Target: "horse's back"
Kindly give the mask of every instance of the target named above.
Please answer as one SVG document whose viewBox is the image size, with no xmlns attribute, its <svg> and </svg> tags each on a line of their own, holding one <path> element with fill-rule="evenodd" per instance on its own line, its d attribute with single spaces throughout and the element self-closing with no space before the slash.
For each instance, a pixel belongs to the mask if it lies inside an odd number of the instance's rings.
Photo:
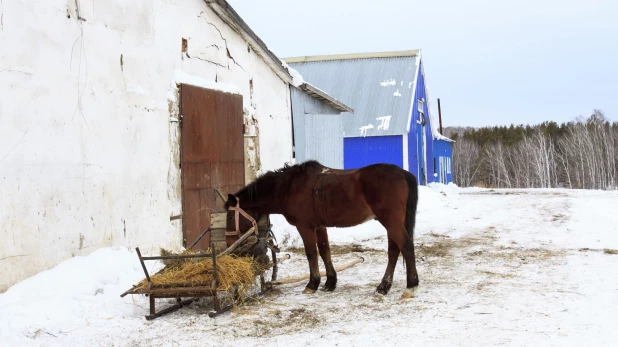
<svg viewBox="0 0 618 347">
<path fill-rule="evenodd" d="M 416 179 L 411 173 L 393 164 L 374 164 L 358 169 L 358 180 L 361 185 L 365 199 L 371 207 L 375 214 L 379 217 L 379 210 L 387 210 L 392 209 L 396 206 L 405 206 L 411 189 L 416 189 Z"/>
</svg>

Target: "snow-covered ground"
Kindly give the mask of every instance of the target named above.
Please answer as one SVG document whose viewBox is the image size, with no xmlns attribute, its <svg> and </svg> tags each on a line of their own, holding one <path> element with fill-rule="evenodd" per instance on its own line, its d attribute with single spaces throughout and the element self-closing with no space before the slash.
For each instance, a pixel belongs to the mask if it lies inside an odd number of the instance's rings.
<svg viewBox="0 0 618 347">
<path fill-rule="evenodd" d="M 144 320 L 149 308 L 145 297 L 136 296 L 118 297 L 121 293 L 143 277 L 136 255 L 128 249 L 102 249 L 86 257 L 76 257 L 16 285 L 0 296 L 0 346 L 191 346 L 352 345 L 415 344 L 430 346 L 492 346 L 496 345 L 573 346 L 611 346 L 617 341 L 618 283 L 618 242 L 618 192 L 539 189 L 535 190 L 495 190 L 435 185 L 421 188 L 415 241 L 421 288 L 416 298 L 405 301 L 399 299 L 405 284 L 404 269 L 400 260 L 391 292 L 386 298 L 373 292 L 381 279 L 387 262 L 385 230 L 374 220 L 355 228 L 332 230 L 329 234 L 334 248 L 358 243 L 357 252 L 335 252 L 335 267 L 363 255 L 366 261 L 338 274 L 338 286 L 335 292 L 301 295 L 305 282 L 280 286 L 279 290 L 238 310 L 213 319 L 207 316 L 208 308 L 197 304 L 152 321 Z M 280 278 L 303 274 L 308 271 L 305 256 L 294 251 L 280 269 Z M 291 251 L 300 244 L 297 233 L 278 218 L 274 218 L 278 240 Z"/>
</svg>

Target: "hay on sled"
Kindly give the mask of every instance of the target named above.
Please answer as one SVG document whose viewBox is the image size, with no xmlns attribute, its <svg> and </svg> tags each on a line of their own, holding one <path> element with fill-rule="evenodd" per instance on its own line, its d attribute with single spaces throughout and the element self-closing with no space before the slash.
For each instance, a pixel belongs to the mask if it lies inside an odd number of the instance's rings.
<svg viewBox="0 0 618 347">
<path fill-rule="evenodd" d="M 225 255 L 217 258 L 216 262 L 217 268 L 218 290 L 227 291 L 235 287 L 242 291 L 254 285 L 258 274 L 269 268 L 273 264 L 264 261 L 264 258 L 260 257 L 255 258 L 250 256 Z M 192 258 L 188 259 L 166 259 L 162 261 L 165 266 L 159 273 L 150 276 L 153 289 L 161 285 L 165 285 L 181 283 L 186 286 L 210 283 L 214 280 L 214 272 L 212 259 L 208 258 Z M 203 251 L 192 251 L 186 250 L 178 254 L 185 255 L 204 253 Z M 147 288 L 148 283 L 145 278 L 137 286 L 138 289 Z M 162 248 L 160 252 L 162 256 L 177 255 Z"/>
</svg>

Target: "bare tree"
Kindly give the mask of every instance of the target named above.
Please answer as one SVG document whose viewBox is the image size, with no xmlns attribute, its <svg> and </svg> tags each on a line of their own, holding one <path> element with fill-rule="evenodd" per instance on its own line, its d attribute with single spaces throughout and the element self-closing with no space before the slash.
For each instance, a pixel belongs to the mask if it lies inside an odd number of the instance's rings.
<svg viewBox="0 0 618 347">
<path fill-rule="evenodd" d="M 598 189 L 618 189 L 618 123 L 610 124 L 601 111 L 596 110 L 588 119 L 580 118 L 561 127 L 559 133 L 554 130 L 552 137 L 545 133 L 542 126 L 536 126 L 532 132 L 528 126 L 522 139 L 508 146 L 503 143 L 500 137 L 492 139 L 481 148 L 477 143 L 466 138 L 464 128 L 452 129 L 455 133 L 462 137 L 453 147 L 453 164 L 455 182 L 463 186 L 480 183 L 496 187 L 516 188 L 553 187 L 564 186 L 571 188 Z M 490 130 L 479 133 L 485 136 L 492 134 Z M 503 136 L 499 133 L 493 132 L 494 136 Z"/>
<path fill-rule="evenodd" d="M 479 146 L 472 141 L 461 139 L 453 143 L 453 178 L 455 183 L 461 186 L 467 187 L 475 183 L 475 179 L 480 166 L 479 150 Z"/>
<path fill-rule="evenodd" d="M 490 171 L 490 185 L 498 187 L 503 187 L 510 188 L 512 187 L 510 174 L 507 165 L 507 149 L 499 141 L 495 144 L 487 147 L 485 151 L 486 158 Z"/>
</svg>

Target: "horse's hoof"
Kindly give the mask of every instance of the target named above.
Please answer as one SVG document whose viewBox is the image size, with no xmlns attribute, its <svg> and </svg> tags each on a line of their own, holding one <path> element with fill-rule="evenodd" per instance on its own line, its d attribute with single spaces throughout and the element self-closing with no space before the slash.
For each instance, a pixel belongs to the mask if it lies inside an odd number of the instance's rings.
<svg viewBox="0 0 618 347">
<path fill-rule="evenodd" d="M 305 288 L 302 293 L 305 294 L 313 294 L 317 291 L 309 288 Z"/>
<path fill-rule="evenodd" d="M 418 289 L 418 285 L 417 287 L 409 288 L 405 289 L 402 294 L 401 299 L 407 299 L 414 298 Z"/>
<path fill-rule="evenodd" d="M 382 281 L 378 287 L 376 288 L 376 292 L 382 295 L 387 295 L 390 289 L 391 289 L 392 283 L 386 282 L 387 281 Z"/>
<path fill-rule="evenodd" d="M 387 289 L 378 287 L 376 290 L 377 293 L 382 295 L 386 295 L 388 294 L 388 290 Z"/>
<path fill-rule="evenodd" d="M 331 292 L 335 290 L 335 287 L 331 287 L 323 286 L 321 289 L 322 291 L 327 292 Z"/>
</svg>

